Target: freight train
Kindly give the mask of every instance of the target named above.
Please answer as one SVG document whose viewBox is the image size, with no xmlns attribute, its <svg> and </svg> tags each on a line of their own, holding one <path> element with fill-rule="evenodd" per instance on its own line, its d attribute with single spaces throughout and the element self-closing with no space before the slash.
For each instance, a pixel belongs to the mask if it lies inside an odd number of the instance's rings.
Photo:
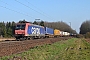
<svg viewBox="0 0 90 60">
<path fill-rule="evenodd" d="M 16 40 L 19 39 L 25 39 L 23 40 L 29 39 L 27 40 L 38 38 L 45 38 L 56 37 L 65 36 L 69 36 L 70 34 L 70 33 L 58 30 L 59 29 L 54 29 L 47 27 L 45 27 L 33 24 L 29 23 L 17 23 L 15 29 L 15 36 Z"/>
</svg>

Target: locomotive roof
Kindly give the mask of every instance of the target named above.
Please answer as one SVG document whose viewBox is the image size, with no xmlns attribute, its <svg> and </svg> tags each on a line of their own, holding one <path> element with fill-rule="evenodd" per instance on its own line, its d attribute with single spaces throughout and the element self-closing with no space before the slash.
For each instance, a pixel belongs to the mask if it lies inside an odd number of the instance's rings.
<svg viewBox="0 0 90 60">
<path fill-rule="evenodd" d="M 21 24 L 25 24 L 29 23 L 31 25 L 39 27 L 43 27 L 45 26 L 36 25 L 28 22 L 26 23 L 18 23 L 15 25 Z"/>
<path fill-rule="evenodd" d="M 45 27 L 43 26 L 33 24 L 31 24 L 31 25 L 39 27 Z"/>
</svg>

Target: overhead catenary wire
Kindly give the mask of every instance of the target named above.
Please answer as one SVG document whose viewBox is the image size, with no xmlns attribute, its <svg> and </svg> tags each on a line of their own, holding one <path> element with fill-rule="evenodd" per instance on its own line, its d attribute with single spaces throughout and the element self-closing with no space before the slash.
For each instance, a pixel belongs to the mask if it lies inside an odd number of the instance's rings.
<svg viewBox="0 0 90 60">
<path fill-rule="evenodd" d="M 20 12 L 14 10 L 4 6 L 0 6 L 1 7 L 9 10 L 15 12 L 26 16 L 29 17 L 33 18 L 33 17 Z"/>
<path fill-rule="evenodd" d="M 9 10 L 15 12 L 23 15 L 28 17 L 35 18 L 33 16 L 29 16 L 29 15 L 18 11 L 11 9 L 5 6 L 0 6 L 1 7 Z M 5 2 L 0 0 L 0 1 L 9 6 L 9 4 Z M 10 6 L 11 6 L 11 5 L 10 4 Z M 18 8 L 18 10 L 19 10 L 19 9 Z"/>
<path fill-rule="evenodd" d="M 45 14 L 38 11 L 34 9 L 23 3 L 17 0 L 15 0 L 15 1 L 28 8 L 44 16 L 50 19 L 51 18 L 45 15 Z M 29 3 L 28 0 L 27 2 Z M 52 18 L 52 20 L 53 20 L 53 19 Z"/>
<path fill-rule="evenodd" d="M 44 15 L 42 13 L 37 11 L 30 7 L 19 1 L 15 0 L 15 1 L 19 3 L 32 10 L 42 15 Z"/>
<path fill-rule="evenodd" d="M 52 19 L 53 20 L 54 19 L 45 14 L 44 12 L 40 10 L 41 10 L 32 4 L 29 1 L 25 0 L 26 2 L 28 2 L 28 4 L 30 4 L 39 10 L 39 11 L 38 11 L 28 6 L 29 6 L 17 0 L 14 0 L 20 4 L 23 5 L 28 8 L 50 19 Z M 30 17 L 35 19 L 35 17 L 31 16 L 31 14 L 29 15 L 29 14 L 27 14 L 25 12 L 18 11 L 11 8 L 2 5 L 2 6 L 0 6 L 1 7 L 9 10 L 27 16 L 27 17 Z M 7 5 L 11 7 L 11 5 L 1 0 L 0 1 Z M 41 11 L 39 12 L 39 11 Z M 15 7 L 16 8 L 16 7 Z M 18 9 L 19 10 L 19 9 Z M 42 13 L 41 13 L 42 12 Z"/>
<path fill-rule="evenodd" d="M 31 3 L 29 1 L 25 0 L 26 2 L 34 7 L 44 14 L 46 16 L 49 18 L 54 19 L 52 17 L 47 14 L 37 7 Z"/>
<path fill-rule="evenodd" d="M 26 2 L 36 8 L 41 12 L 41 10 L 34 5 L 29 2 L 30 1 L 25 0 Z M 44 13 L 43 11 L 42 13 Z"/>
</svg>

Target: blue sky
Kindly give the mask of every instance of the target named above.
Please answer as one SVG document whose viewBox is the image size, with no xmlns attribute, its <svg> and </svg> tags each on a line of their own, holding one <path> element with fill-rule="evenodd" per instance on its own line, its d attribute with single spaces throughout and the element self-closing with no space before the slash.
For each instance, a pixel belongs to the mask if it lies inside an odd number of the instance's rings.
<svg viewBox="0 0 90 60">
<path fill-rule="evenodd" d="M 83 22 L 87 20 L 90 20 L 90 0 L 0 0 L 0 16 L 1 14 L 0 18 L 0 22 L 4 21 L 7 22 L 12 21 L 19 22 L 17 21 L 25 19 L 26 21 L 30 21 L 32 22 L 36 20 L 34 19 L 39 19 L 44 21 L 53 22 L 61 21 L 66 22 L 69 26 L 70 24 L 69 22 L 71 22 L 71 26 L 72 28 L 78 32 L 79 32 L 79 29 L 82 23 Z"/>
</svg>

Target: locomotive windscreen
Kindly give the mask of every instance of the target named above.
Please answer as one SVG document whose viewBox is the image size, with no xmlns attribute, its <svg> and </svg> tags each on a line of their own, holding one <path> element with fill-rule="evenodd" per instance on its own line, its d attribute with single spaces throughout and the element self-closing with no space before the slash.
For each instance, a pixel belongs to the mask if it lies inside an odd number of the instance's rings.
<svg viewBox="0 0 90 60">
<path fill-rule="evenodd" d="M 20 24 L 16 25 L 16 28 L 14 29 L 19 30 L 25 30 L 25 24 Z"/>
</svg>

